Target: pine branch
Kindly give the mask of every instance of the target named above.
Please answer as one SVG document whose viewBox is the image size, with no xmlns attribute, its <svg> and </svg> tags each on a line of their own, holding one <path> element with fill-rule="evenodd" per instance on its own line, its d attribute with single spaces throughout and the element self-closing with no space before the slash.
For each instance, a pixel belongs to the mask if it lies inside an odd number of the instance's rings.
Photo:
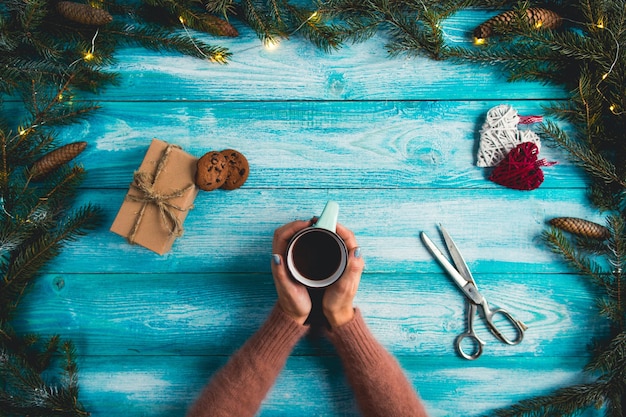
<svg viewBox="0 0 626 417">
<path fill-rule="evenodd" d="M 235 8 L 232 0 L 208 0 L 205 5 L 207 12 L 221 14 L 225 18 L 227 18 L 229 14 L 233 13 Z"/>
<path fill-rule="evenodd" d="M 217 36 L 237 36 L 237 31 L 226 21 L 207 13 L 191 2 L 168 0 L 142 0 L 148 5 L 162 9 L 164 8 L 175 17 L 177 21 L 191 28 L 205 32 Z"/>
<path fill-rule="evenodd" d="M 166 31 L 161 28 L 153 26 L 141 26 L 127 25 L 123 27 L 118 27 L 112 24 L 107 29 L 103 30 L 105 33 L 119 38 L 121 44 L 129 45 L 134 44 L 139 44 L 145 48 L 156 51 L 172 51 L 179 52 L 183 54 L 203 59 L 208 58 L 214 62 L 225 63 L 231 55 L 227 48 L 209 45 L 199 40 L 194 40 L 190 36 L 181 34 L 176 34 L 170 31 Z"/>
<path fill-rule="evenodd" d="M 609 288 L 605 279 L 606 275 L 600 266 L 594 261 L 583 255 L 577 250 L 573 246 L 559 229 L 552 227 L 549 230 L 544 232 L 542 236 L 552 251 L 557 254 L 561 255 L 566 262 L 571 265 L 573 269 L 590 278 L 596 284 L 603 288 L 606 292 Z"/>
<path fill-rule="evenodd" d="M 493 413 L 499 417 L 525 417 L 558 416 L 575 416 L 582 410 L 593 407 L 599 407 L 606 401 L 607 391 L 606 386 L 601 383 L 591 383 L 571 386 L 561 389 L 550 395 L 540 396 L 522 401 L 506 409 L 497 410 Z"/>
<path fill-rule="evenodd" d="M 10 262 L 7 266 L 0 283 L 0 311 L 2 311 L 2 317 L 9 317 L 18 305 L 26 289 L 41 269 L 45 265 L 57 255 L 67 242 L 72 241 L 98 225 L 100 220 L 100 210 L 88 204 L 73 214 L 66 214 L 66 219 L 62 221 L 57 217 L 58 224 L 55 230 L 50 230 L 46 233 L 34 235 L 20 246 L 14 255 L 12 254 Z"/>
<path fill-rule="evenodd" d="M 241 5 L 244 19 L 257 34 L 264 43 L 275 43 L 277 39 L 287 37 L 287 34 L 282 29 L 272 25 L 268 14 L 266 10 L 254 0 L 242 0 Z"/>
<path fill-rule="evenodd" d="M 338 26 L 330 25 L 323 23 L 320 12 L 304 8 L 296 7 L 288 4 L 284 6 L 290 15 L 289 21 L 293 21 L 297 26 L 291 29 L 291 33 L 297 32 L 314 44 L 317 47 L 325 51 L 336 50 L 341 46 L 342 40 L 340 35 L 341 30 Z"/>
<path fill-rule="evenodd" d="M 626 182 L 617 175 L 615 167 L 611 162 L 599 154 L 590 150 L 588 146 L 579 142 L 574 141 L 553 122 L 547 121 L 541 127 L 541 133 L 566 149 L 571 156 L 573 162 L 577 164 L 592 176 L 607 183 L 614 182 L 626 188 Z"/>
</svg>

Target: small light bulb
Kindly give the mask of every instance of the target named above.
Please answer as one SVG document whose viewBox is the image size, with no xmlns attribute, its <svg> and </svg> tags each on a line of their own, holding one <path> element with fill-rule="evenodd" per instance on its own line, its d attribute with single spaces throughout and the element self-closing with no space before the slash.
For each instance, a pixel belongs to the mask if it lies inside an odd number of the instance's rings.
<svg viewBox="0 0 626 417">
<path fill-rule="evenodd" d="M 487 41 L 483 38 L 474 38 L 474 44 L 477 45 L 482 45 Z"/>
<path fill-rule="evenodd" d="M 184 25 L 185 23 L 185 18 L 184 20 L 183 16 L 179 16 L 179 19 L 180 23 Z"/>
<path fill-rule="evenodd" d="M 535 26 L 536 29 L 540 29 L 541 28 L 543 24 L 542 25 L 542 21 L 537 21 L 534 26 Z"/>
<path fill-rule="evenodd" d="M 84 58 L 87 62 L 88 61 L 94 58 L 94 56 L 92 52 L 88 52 L 84 54 Z"/>
<path fill-rule="evenodd" d="M 310 16 L 308 20 L 315 22 L 319 21 L 320 19 L 320 14 L 317 10 L 310 15 Z"/>
<path fill-rule="evenodd" d="M 268 50 L 273 50 L 277 48 L 279 44 L 279 41 L 272 39 L 268 38 L 264 43 L 265 48 Z"/>
<path fill-rule="evenodd" d="M 27 132 L 27 129 L 21 128 L 19 128 L 18 132 L 20 136 L 24 136 Z"/>
<path fill-rule="evenodd" d="M 612 104 L 609 106 L 609 110 L 614 113 L 617 108 L 618 107 L 614 104 Z"/>
<path fill-rule="evenodd" d="M 604 29 L 604 25 L 602 21 L 599 21 L 596 25 L 596 27 L 600 29 Z"/>
<path fill-rule="evenodd" d="M 606 73 L 604 75 L 603 73 L 602 80 L 605 80 L 609 75 L 610 74 Z"/>
</svg>

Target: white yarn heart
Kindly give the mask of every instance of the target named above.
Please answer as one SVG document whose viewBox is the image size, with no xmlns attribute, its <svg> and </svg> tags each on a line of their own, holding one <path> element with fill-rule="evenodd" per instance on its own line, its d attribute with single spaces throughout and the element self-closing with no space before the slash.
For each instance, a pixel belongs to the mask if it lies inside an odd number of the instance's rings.
<svg viewBox="0 0 626 417">
<path fill-rule="evenodd" d="M 533 132 L 529 130 L 520 131 L 517 126 L 520 122 L 520 117 L 517 112 L 512 106 L 503 104 L 492 108 L 488 111 L 485 122 L 482 127 L 480 133 L 480 140 L 477 158 L 477 166 L 482 167 L 491 167 L 495 166 L 504 159 L 509 152 L 522 142 L 532 142 L 540 149 L 540 138 Z"/>
</svg>

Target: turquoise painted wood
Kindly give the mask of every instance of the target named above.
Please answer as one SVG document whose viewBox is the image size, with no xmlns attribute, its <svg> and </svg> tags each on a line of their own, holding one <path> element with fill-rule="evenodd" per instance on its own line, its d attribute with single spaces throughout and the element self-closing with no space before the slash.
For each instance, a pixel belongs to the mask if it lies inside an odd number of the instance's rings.
<svg viewBox="0 0 626 417">
<path fill-rule="evenodd" d="M 525 115 L 544 113 L 543 107 L 568 98 L 561 86 L 507 82 L 497 68 L 433 61 L 423 57 L 387 57 L 384 34 L 327 55 L 295 37 L 270 52 L 243 26 L 237 39 L 207 41 L 227 45 L 235 54 L 230 64 L 222 66 L 195 59 L 131 48 L 121 52 L 113 69 L 120 73 L 120 84 L 97 97 L 103 108 L 85 122 L 62 129 L 62 141 L 87 140 L 90 146 L 77 160 L 89 171 L 78 200 L 100 205 L 106 220 L 102 227 L 71 245 L 49 266 L 22 303 L 16 326 L 23 331 L 61 335 L 74 341 L 79 355 L 81 400 L 94 417 L 114 415 L 166 417 L 182 415 L 204 383 L 261 324 L 275 301 L 269 261 L 273 229 L 287 222 L 318 215 L 329 198 L 340 203 L 340 221 L 355 231 L 367 262 L 356 302 L 375 335 L 398 359 L 433 416 L 474 416 L 587 379 L 581 370 L 589 357 L 587 343 L 608 331 L 597 313 L 594 290 L 549 252 L 540 237 L 549 218 L 572 215 L 602 222 L 602 217 L 587 203 L 586 177 L 557 149 L 544 144 L 540 155 L 559 164 L 544 169 L 546 180 L 538 190 L 523 192 L 506 189 L 487 180 L 488 172 L 475 166 L 478 132 L 488 109 L 506 102 Z M 185 234 L 164 257 L 132 245 L 108 231 L 152 137 L 175 143 L 197 156 L 214 149 L 236 148 L 248 157 L 251 168 L 249 180 L 240 190 L 200 193 L 185 223 Z M 452 341 L 464 328 L 464 299 L 423 247 L 418 236 L 422 229 L 435 236 L 437 223 L 443 223 L 458 242 L 485 295 L 494 305 L 505 307 L 530 326 L 524 341 L 513 348 L 499 343 L 482 328 L 487 344 L 483 357 L 472 363 L 456 356 Z M 260 416 L 358 416 L 355 404 L 331 345 L 325 341 L 305 339 L 297 346 L 260 412 Z M 491 14 L 483 11 L 453 16 L 444 26 L 450 43 L 467 44 L 471 29 Z"/>
</svg>

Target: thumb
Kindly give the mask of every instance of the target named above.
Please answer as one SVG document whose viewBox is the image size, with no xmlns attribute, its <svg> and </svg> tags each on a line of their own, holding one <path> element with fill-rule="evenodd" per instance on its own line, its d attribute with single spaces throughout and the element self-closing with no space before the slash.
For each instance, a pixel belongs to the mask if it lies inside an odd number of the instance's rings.
<svg viewBox="0 0 626 417">
<path fill-rule="evenodd" d="M 353 297 L 355 295 L 359 285 L 362 273 L 364 269 L 364 261 L 361 255 L 361 251 L 360 246 L 349 250 L 348 262 L 345 270 L 341 278 L 335 284 L 341 287 L 340 292 L 349 294 Z"/>
<path fill-rule="evenodd" d="M 284 263 L 283 257 L 278 254 L 272 254 L 271 270 L 276 281 L 280 281 L 282 283 L 288 280 L 288 275 Z"/>
<path fill-rule="evenodd" d="M 345 273 L 350 276 L 351 279 L 355 279 L 360 280 L 361 275 L 364 269 L 365 264 L 362 255 L 360 246 L 350 250 L 349 253 L 348 263 L 347 264 Z"/>
</svg>

